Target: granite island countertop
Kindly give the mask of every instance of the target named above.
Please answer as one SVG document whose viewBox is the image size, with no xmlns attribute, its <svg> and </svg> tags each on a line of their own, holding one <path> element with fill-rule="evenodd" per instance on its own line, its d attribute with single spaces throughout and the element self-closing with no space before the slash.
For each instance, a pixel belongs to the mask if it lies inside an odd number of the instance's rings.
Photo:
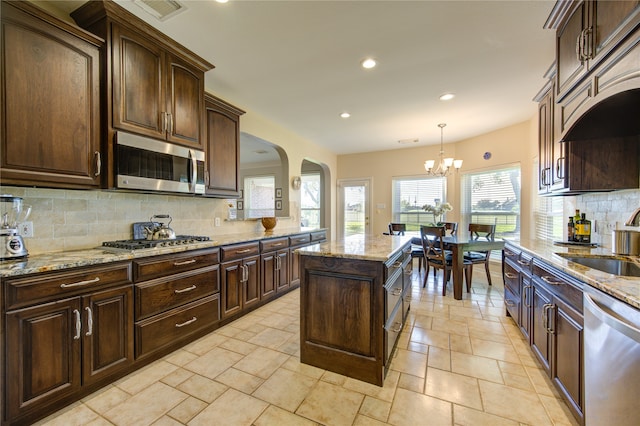
<svg viewBox="0 0 640 426">
<path fill-rule="evenodd" d="M 301 248 L 296 251 L 301 255 L 329 257 L 353 259 L 377 261 L 385 262 L 392 257 L 408 243 L 412 240 L 411 236 L 387 235 L 353 235 L 340 240 L 326 242 Z"/>
<path fill-rule="evenodd" d="M 552 241 L 532 240 L 521 240 L 519 241 L 508 241 L 534 257 L 544 260 L 552 266 L 581 281 L 635 307 L 640 309 L 640 277 L 632 277 L 615 275 L 572 262 L 562 257 L 562 255 L 573 255 L 589 257 L 603 257 L 620 259 L 635 263 L 640 267 L 640 257 L 634 256 L 612 255 L 611 249 L 605 248 L 594 248 L 574 246 L 565 246 L 555 245 Z"/>
<path fill-rule="evenodd" d="M 132 260 L 138 258 L 183 252 L 227 245 L 302 234 L 323 231 L 327 228 L 309 229 L 288 229 L 274 230 L 270 233 L 262 232 L 254 232 L 209 236 L 211 240 L 182 245 L 139 250 L 112 249 L 97 247 L 78 250 L 29 255 L 26 259 L 0 261 L 0 278 L 5 278 L 29 274 L 60 270 L 78 267 L 104 264 L 114 262 Z"/>
</svg>

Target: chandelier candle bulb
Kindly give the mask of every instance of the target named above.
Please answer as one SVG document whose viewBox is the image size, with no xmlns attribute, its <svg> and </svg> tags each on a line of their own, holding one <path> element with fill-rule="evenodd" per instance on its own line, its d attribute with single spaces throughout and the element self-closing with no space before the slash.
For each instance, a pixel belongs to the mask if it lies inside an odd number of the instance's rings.
<svg viewBox="0 0 640 426">
<path fill-rule="evenodd" d="M 428 160 L 424 162 L 425 169 L 428 175 L 433 176 L 443 177 L 448 176 L 451 170 L 452 164 L 456 172 L 461 168 L 462 164 L 462 160 L 456 160 L 451 157 L 444 158 L 443 137 L 443 130 L 446 125 L 445 123 L 441 123 L 437 125 L 441 130 L 441 135 L 439 159 L 438 164 L 434 171 L 433 167 L 435 164 L 435 160 Z"/>
</svg>

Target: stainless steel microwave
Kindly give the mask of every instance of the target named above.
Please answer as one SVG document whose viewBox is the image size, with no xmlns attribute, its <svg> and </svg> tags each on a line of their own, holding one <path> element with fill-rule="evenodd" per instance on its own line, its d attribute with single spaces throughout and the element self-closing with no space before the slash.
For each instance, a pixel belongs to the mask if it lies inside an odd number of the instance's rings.
<svg viewBox="0 0 640 426">
<path fill-rule="evenodd" d="M 117 132 L 115 137 L 116 147 L 116 184 L 119 189 L 127 189 L 198 194 L 204 194 L 205 190 L 204 178 L 205 164 L 205 152 L 125 132 Z"/>
</svg>

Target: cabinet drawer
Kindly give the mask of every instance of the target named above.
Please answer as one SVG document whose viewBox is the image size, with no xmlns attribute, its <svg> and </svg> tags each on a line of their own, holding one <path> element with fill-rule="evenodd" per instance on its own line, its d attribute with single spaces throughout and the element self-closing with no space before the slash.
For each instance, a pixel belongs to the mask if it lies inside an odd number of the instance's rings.
<svg viewBox="0 0 640 426">
<path fill-rule="evenodd" d="M 392 315 L 387 321 L 384 327 L 385 330 L 386 340 L 385 365 L 387 365 L 391 362 L 390 357 L 393 351 L 396 342 L 399 336 L 403 326 L 403 307 L 401 303 L 399 308 L 393 311 Z"/>
<path fill-rule="evenodd" d="M 517 324 L 521 324 L 520 317 L 520 296 L 513 293 L 510 287 L 505 286 L 504 291 L 504 296 L 506 309 L 516 323 Z"/>
<path fill-rule="evenodd" d="M 201 298 L 219 291 L 219 265 L 215 265 L 193 271 L 173 275 L 167 278 L 161 278 L 135 285 L 136 295 L 136 307 L 135 311 L 136 321 Z"/>
<path fill-rule="evenodd" d="M 391 281 L 384 285 L 385 293 L 385 323 L 393 311 L 398 305 L 402 297 L 403 291 L 403 275 L 401 270 L 391 277 Z M 399 307 L 402 309 L 402 306 Z"/>
<path fill-rule="evenodd" d="M 300 235 L 290 236 L 289 239 L 289 243 L 291 247 L 310 243 L 311 242 L 311 238 L 310 234 L 302 234 Z"/>
<path fill-rule="evenodd" d="M 248 243 L 238 244 L 221 247 L 221 255 L 222 261 L 228 261 L 240 259 L 251 256 L 258 255 L 260 251 L 258 242 L 252 242 Z"/>
<path fill-rule="evenodd" d="M 131 263 L 127 262 L 69 270 L 62 272 L 35 274 L 28 277 L 6 280 L 4 284 L 5 290 L 6 310 L 17 308 L 93 291 L 114 285 L 127 284 L 132 282 Z"/>
<path fill-rule="evenodd" d="M 175 342 L 213 324 L 220 319 L 220 304 L 219 293 L 203 299 L 137 323 L 135 327 L 136 341 L 136 358 L 147 355 L 165 346 Z"/>
<path fill-rule="evenodd" d="M 505 245 L 503 253 L 505 258 L 515 262 L 519 259 L 521 251 L 509 245 Z"/>
<path fill-rule="evenodd" d="M 504 280 L 505 288 L 508 287 L 514 295 L 520 296 L 519 285 L 519 271 L 514 268 L 509 262 L 505 262 L 504 267 Z"/>
<path fill-rule="evenodd" d="M 284 248 L 288 248 L 289 244 L 289 240 L 285 237 L 286 238 L 280 238 L 264 240 L 260 242 L 261 251 L 264 252 L 276 251 Z"/>
<path fill-rule="evenodd" d="M 191 251 L 162 256 L 139 259 L 134 261 L 135 280 L 138 282 L 172 274 L 212 265 L 219 263 L 219 248 L 210 249 Z"/>
<path fill-rule="evenodd" d="M 533 266 L 533 273 L 538 282 L 544 283 L 546 289 L 556 296 L 560 298 L 581 314 L 583 313 L 583 284 L 580 282 L 571 278 L 560 271 L 536 260 Z"/>
<path fill-rule="evenodd" d="M 318 231 L 310 233 L 310 237 L 312 242 L 316 242 L 323 241 L 327 239 L 327 236 L 326 231 Z"/>
</svg>

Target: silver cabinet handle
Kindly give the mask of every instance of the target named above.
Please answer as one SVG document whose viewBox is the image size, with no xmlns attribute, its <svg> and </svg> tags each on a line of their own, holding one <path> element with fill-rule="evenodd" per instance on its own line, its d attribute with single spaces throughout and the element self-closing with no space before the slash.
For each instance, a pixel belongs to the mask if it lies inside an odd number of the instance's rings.
<svg viewBox="0 0 640 426">
<path fill-rule="evenodd" d="M 284 244 L 282 243 L 274 243 L 272 244 L 271 245 L 271 246 L 276 247 L 282 246 Z"/>
<path fill-rule="evenodd" d="M 548 334 L 554 334 L 555 332 L 549 325 L 549 318 L 550 320 L 549 312 L 550 310 L 555 308 L 555 305 L 554 305 L 550 303 L 543 305 L 542 317 L 543 321 L 543 325 L 546 330 Z"/>
<path fill-rule="evenodd" d="M 402 289 L 400 288 L 394 288 L 392 292 L 390 293 L 394 296 L 397 296 L 401 294 L 402 293 Z"/>
<path fill-rule="evenodd" d="M 74 308 L 73 313 L 75 316 L 75 323 L 76 333 L 73 339 L 76 340 L 80 339 L 82 325 L 81 320 L 81 316 L 79 310 L 75 309 Z"/>
<path fill-rule="evenodd" d="M 193 323 L 196 321 L 197 321 L 197 317 L 193 316 L 192 319 L 191 319 L 179 324 L 175 324 L 176 329 L 177 328 L 180 328 Z"/>
<path fill-rule="evenodd" d="M 507 272 L 505 272 L 505 276 L 510 279 L 515 279 L 519 276 L 518 275 Z"/>
<path fill-rule="evenodd" d="M 175 294 L 185 293 L 196 289 L 198 287 L 195 285 L 193 285 L 189 287 L 183 289 L 175 290 L 174 291 Z"/>
<path fill-rule="evenodd" d="M 99 151 L 95 151 L 94 154 L 94 155 L 96 159 L 96 171 L 94 174 L 94 176 L 99 176 L 101 173 L 101 154 Z"/>
<path fill-rule="evenodd" d="M 173 133 L 173 118 L 172 113 L 168 113 L 169 122 L 169 126 L 168 133 L 171 134 Z"/>
<path fill-rule="evenodd" d="M 244 265 L 241 266 L 242 270 L 242 277 L 241 282 L 245 282 L 248 281 L 248 276 L 249 272 L 248 270 L 248 266 Z"/>
<path fill-rule="evenodd" d="M 577 36 L 576 41 L 575 49 L 576 57 L 576 58 L 578 62 L 582 62 L 583 61 L 582 54 L 583 31 Z"/>
<path fill-rule="evenodd" d="M 517 260 L 517 264 L 518 263 L 521 265 L 525 266 L 529 266 L 530 264 L 530 262 L 525 261 L 521 260 Z"/>
<path fill-rule="evenodd" d="M 562 285 L 565 283 L 562 281 L 554 280 L 554 277 L 550 276 L 541 276 L 541 279 L 546 283 L 550 285 L 555 285 L 553 286 Z"/>
<path fill-rule="evenodd" d="M 174 262 L 174 266 L 182 266 L 191 264 L 196 263 L 196 260 L 194 259 L 190 259 L 190 260 L 178 262 Z"/>
<path fill-rule="evenodd" d="M 517 304 L 509 299 L 505 299 L 505 304 L 508 306 L 514 306 Z"/>
<path fill-rule="evenodd" d="M 281 268 L 281 258 L 278 256 L 275 257 L 276 263 L 275 261 L 276 266 L 275 268 L 276 270 L 280 270 Z"/>
<path fill-rule="evenodd" d="M 394 329 L 389 330 L 393 332 L 395 333 L 399 333 L 401 331 L 402 327 L 402 323 L 400 322 L 396 322 L 393 324 L 398 326 Z"/>
<path fill-rule="evenodd" d="M 524 301 L 524 305 L 527 307 L 531 307 L 528 302 L 528 290 L 533 287 L 530 285 L 526 285 L 523 287 Z"/>
<path fill-rule="evenodd" d="M 582 33 L 583 33 L 582 49 L 581 53 L 584 60 L 592 59 L 591 45 L 590 41 L 590 37 L 589 37 L 592 32 L 592 27 L 589 27 L 584 29 Z"/>
<path fill-rule="evenodd" d="M 74 283 L 66 284 L 61 284 L 60 287 L 63 288 L 77 287 L 99 282 L 101 278 L 97 277 L 91 280 L 82 281 Z"/>
<path fill-rule="evenodd" d="M 84 307 L 87 312 L 87 326 L 88 330 L 85 334 L 86 336 L 90 336 L 92 335 L 93 323 L 93 318 L 92 311 L 90 307 Z"/>
<path fill-rule="evenodd" d="M 564 166 L 563 168 L 561 162 L 564 161 L 565 157 L 559 157 L 556 161 L 556 175 L 558 178 L 559 179 L 565 179 L 564 172 Z M 561 172 L 562 170 L 562 174 Z"/>
<path fill-rule="evenodd" d="M 398 268 L 402 266 L 402 262 L 401 261 L 397 261 L 391 266 L 394 268 Z"/>
<path fill-rule="evenodd" d="M 242 254 L 246 253 L 251 252 L 251 249 L 245 249 L 241 250 L 237 250 L 236 253 L 237 254 Z"/>
</svg>

